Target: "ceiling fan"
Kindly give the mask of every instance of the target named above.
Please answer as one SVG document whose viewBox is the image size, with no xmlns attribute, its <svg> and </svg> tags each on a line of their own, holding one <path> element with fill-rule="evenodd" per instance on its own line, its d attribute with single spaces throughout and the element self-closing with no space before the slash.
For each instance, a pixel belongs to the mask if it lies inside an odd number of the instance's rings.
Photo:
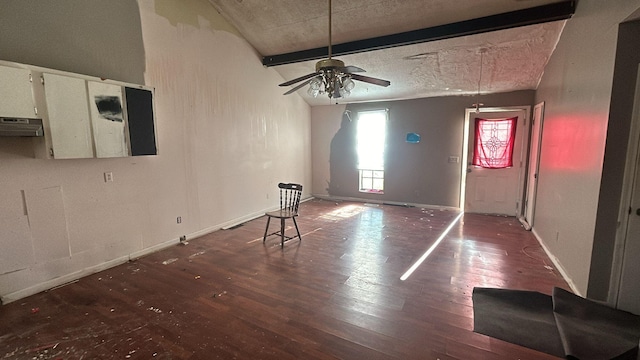
<svg viewBox="0 0 640 360">
<path fill-rule="evenodd" d="M 283 94 L 287 95 L 292 93 L 309 84 L 308 94 L 314 97 L 326 93 L 329 98 L 338 98 L 347 97 L 355 86 L 354 80 L 360 81 L 380 86 L 386 87 L 390 85 L 389 81 L 357 74 L 357 73 L 366 71 L 356 66 L 345 66 L 343 61 L 336 59 L 332 59 L 332 45 L 331 0 L 329 0 L 329 33 L 328 58 L 317 62 L 315 68 L 315 72 L 300 77 L 278 85 L 281 86 L 289 86 L 304 81 Z"/>
</svg>

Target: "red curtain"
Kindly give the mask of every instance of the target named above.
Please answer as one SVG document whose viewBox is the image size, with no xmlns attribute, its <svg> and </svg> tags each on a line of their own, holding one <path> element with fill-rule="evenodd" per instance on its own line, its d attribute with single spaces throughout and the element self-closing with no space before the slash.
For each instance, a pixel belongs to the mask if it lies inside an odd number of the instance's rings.
<svg viewBox="0 0 640 360">
<path fill-rule="evenodd" d="M 475 118 L 475 139 L 474 152 L 472 164 L 479 167 L 495 169 L 513 167 L 513 151 L 516 133 L 517 117 L 505 119 L 489 119 Z"/>
</svg>

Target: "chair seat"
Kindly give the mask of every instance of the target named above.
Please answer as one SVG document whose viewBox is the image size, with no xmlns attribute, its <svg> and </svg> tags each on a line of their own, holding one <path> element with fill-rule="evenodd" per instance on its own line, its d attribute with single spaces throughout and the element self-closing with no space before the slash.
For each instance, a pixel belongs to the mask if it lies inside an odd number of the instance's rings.
<svg viewBox="0 0 640 360">
<path fill-rule="evenodd" d="M 281 209 L 283 210 L 278 210 L 270 212 L 268 212 L 264 215 L 270 216 L 268 217 L 283 218 L 291 218 L 297 216 L 298 216 L 297 212 L 289 209 Z"/>
</svg>

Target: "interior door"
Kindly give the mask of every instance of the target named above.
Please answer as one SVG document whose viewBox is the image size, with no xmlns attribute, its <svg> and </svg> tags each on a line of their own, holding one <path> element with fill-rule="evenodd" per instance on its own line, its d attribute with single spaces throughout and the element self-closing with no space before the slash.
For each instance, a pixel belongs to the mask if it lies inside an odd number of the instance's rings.
<svg viewBox="0 0 640 360">
<path fill-rule="evenodd" d="M 629 311 L 640 315 L 640 266 L 638 266 L 638 259 L 640 259 L 640 139 L 636 138 L 636 142 L 637 150 L 635 158 L 635 170 L 633 179 L 628 213 L 626 234 L 624 244 L 624 249 L 617 300 L 617 307 L 623 310 Z"/>
<path fill-rule="evenodd" d="M 541 138 L 543 121 L 544 103 L 539 103 L 534 107 L 532 123 L 530 150 L 527 175 L 527 181 L 524 204 L 524 218 L 523 218 L 525 226 L 529 229 L 533 226 L 534 218 L 536 196 L 538 177 Z"/>
<path fill-rule="evenodd" d="M 464 206 L 465 212 L 507 215 L 512 216 L 519 215 L 519 201 L 522 195 L 522 178 L 521 180 L 523 136 L 526 132 L 527 111 L 522 109 L 507 111 L 482 111 L 477 114 L 471 112 L 468 116 L 468 140 L 467 169 L 465 191 L 465 201 Z M 501 119 L 517 117 L 516 136 L 513 152 L 513 167 L 501 169 L 487 169 L 471 165 L 473 154 L 475 127 L 475 117 L 486 119 Z"/>
<path fill-rule="evenodd" d="M 635 101 L 631 126 L 629 146 L 627 157 L 625 176 L 626 190 L 623 190 L 622 200 L 623 208 L 628 205 L 628 209 L 622 209 L 621 216 L 622 231 L 624 232 L 621 249 L 623 249 L 617 296 L 617 308 L 640 315 L 640 266 L 637 265 L 640 258 L 640 66 L 636 82 Z M 623 228 L 626 223 L 626 232 Z"/>
</svg>

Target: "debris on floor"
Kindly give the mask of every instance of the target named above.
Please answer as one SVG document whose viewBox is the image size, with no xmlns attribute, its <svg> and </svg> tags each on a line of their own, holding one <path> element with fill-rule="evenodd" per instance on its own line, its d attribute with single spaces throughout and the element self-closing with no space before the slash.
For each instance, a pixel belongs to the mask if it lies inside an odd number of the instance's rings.
<svg viewBox="0 0 640 360">
<path fill-rule="evenodd" d="M 162 262 L 163 265 L 167 265 L 172 263 L 178 260 L 178 258 L 173 258 L 166 260 Z"/>
<path fill-rule="evenodd" d="M 222 297 L 220 296 L 227 294 L 227 291 L 222 291 L 224 292 L 214 294 L 213 296 L 214 298 L 218 297 Z"/>
</svg>

